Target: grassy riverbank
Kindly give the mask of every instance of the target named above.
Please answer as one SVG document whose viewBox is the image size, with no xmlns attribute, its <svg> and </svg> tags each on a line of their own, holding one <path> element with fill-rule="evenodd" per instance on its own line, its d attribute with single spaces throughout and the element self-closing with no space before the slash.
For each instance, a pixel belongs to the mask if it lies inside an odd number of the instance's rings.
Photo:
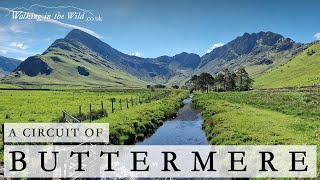
<svg viewBox="0 0 320 180">
<path fill-rule="evenodd" d="M 185 91 L 173 91 L 168 97 L 154 101 L 150 103 L 140 105 L 139 108 L 135 108 L 129 109 L 124 113 L 118 113 L 112 114 L 108 117 L 97 120 L 96 122 L 108 122 L 110 125 L 110 139 L 111 143 L 116 144 L 132 144 L 139 140 L 143 140 L 147 136 L 153 133 L 166 119 L 174 117 L 177 111 L 182 104 L 182 100 L 188 96 L 188 93 Z"/>
<path fill-rule="evenodd" d="M 210 144 L 249 145 L 316 145 L 320 148 L 320 116 L 319 112 L 320 94 L 319 90 L 312 90 L 304 92 L 281 92 L 271 91 L 265 92 L 256 91 L 248 92 L 234 92 L 203 94 L 198 94 L 194 99 L 197 108 L 202 110 L 202 115 L 204 119 L 203 127 Z M 318 169 L 320 169 L 320 164 L 318 161 Z M 320 158 L 320 152 L 317 157 Z"/>
<path fill-rule="evenodd" d="M 90 103 L 92 107 L 92 122 L 99 123 L 109 123 L 110 131 L 110 139 L 112 144 L 134 144 L 137 140 L 141 140 L 155 131 L 162 123 L 165 119 L 174 116 L 176 111 L 182 104 L 182 100 L 188 96 L 188 91 L 172 90 L 157 90 L 153 92 L 149 90 L 110 90 L 106 91 L 80 90 L 56 91 L 6 90 L 0 90 L 0 97 L 1 101 L 0 108 L 0 123 L 13 122 L 27 122 L 31 123 L 36 122 L 58 122 L 61 118 L 63 109 L 71 114 L 82 119 L 85 122 L 90 122 Z M 114 99 L 114 113 L 112 113 L 112 106 L 111 99 Z M 81 115 L 79 111 L 81 105 Z M 3 155 L 0 160 L 2 163 Z M 103 103 L 103 111 L 102 108 L 102 101 Z"/>
</svg>

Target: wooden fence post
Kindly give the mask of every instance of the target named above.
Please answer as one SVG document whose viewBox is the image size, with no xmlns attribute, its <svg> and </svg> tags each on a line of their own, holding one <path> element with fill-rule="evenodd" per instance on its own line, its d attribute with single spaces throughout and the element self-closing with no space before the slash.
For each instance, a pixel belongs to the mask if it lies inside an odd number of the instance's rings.
<svg viewBox="0 0 320 180">
<path fill-rule="evenodd" d="M 102 117 L 104 114 L 104 105 L 102 100 L 101 102 L 102 113 Z"/>
<path fill-rule="evenodd" d="M 63 111 L 63 121 L 67 121 L 65 119 L 65 113 Z"/>
<path fill-rule="evenodd" d="M 114 113 L 114 99 L 113 98 L 111 99 L 112 105 L 112 113 Z"/>
<path fill-rule="evenodd" d="M 4 151 L 4 144 L 5 146 L 4 137 L 5 136 L 4 129 L 4 124 L 2 124 L 2 139 L 3 145 L 2 143 L 2 148 Z"/>
<path fill-rule="evenodd" d="M 126 107 L 129 108 L 128 102 L 128 98 L 126 98 Z"/>
<path fill-rule="evenodd" d="M 90 102 L 90 123 L 92 120 L 92 104 Z"/>
<path fill-rule="evenodd" d="M 122 110 L 122 99 L 119 100 L 120 104 L 120 110 Z"/>
<path fill-rule="evenodd" d="M 81 105 L 79 105 L 79 118 L 78 118 L 81 123 L 82 118 L 81 109 Z"/>
</svg>

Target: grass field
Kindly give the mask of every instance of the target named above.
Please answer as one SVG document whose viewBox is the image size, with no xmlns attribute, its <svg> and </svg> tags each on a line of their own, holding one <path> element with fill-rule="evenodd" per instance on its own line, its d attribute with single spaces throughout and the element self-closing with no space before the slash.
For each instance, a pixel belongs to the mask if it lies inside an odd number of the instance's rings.
<svg viewBox="0 0 320 180">
<path fill-rule="evenodd" d="M 0 89 L 21 89 L 21 87 L 15 85 L 9 84 L 4 84 L 0 83 Z"/>
<path fill-rule="evenodd" d="M 254 79 L 255 80 L 254 84 L 254 88 L 278 88 L 282 87 L 305 86 L 309 86 L 316 85 L 320 84 L 320 42 L 316 42 L 303 52 L 287 63 L 273 70 Z"/>
<path fill-rule="evenodd" d="M 217 93 L 207 94 L 198 94 L 194 100 L 196 107 L 203 110 L 202 113 L 204 120 L 203 128 L 205 129 L 206 135 L 210 144 L 249 145 L 314 145 L 320 146 L 320 94 L 319 89 L 305 92 L 282 92 L 270 91 L 266 92 L 262 91 Z M 318 161 L 318 169 L 320 168 L 320 164 Z M 320 152 L 317 157 L 320 158 Z"/>
<path fill-rule="evenodd" d="M 98 91 L 73 90 L 63 91 L 50 91 L 28 90 L 2 90 L 0 93 L 0 123 L 11 122 L 49 122 L 60 121 L 62 114 L 62 110 L 65 110 L 71 114 L 82 118 L 86 122 L 90 122 L 88 119 L 90 103 L 92 106 L 92 115 L 97 118 L 93 122 L 109 123 L 110 127 L 110 139 L 112 144 L 132 144 L 138 140 L 142 140 L 146 136 L 155 131 L 156 128 L 160 126 L 165 119 L 175 114 L 176 110 L 180 107 L 182 99 L 188 96 L 187 91 L 161 90 L 157 90 L 154 92 L 147 90 L 120 90 Z M 114 113 L 112 113 L 111 103 L 110 98 L 115 98 L 114 107 Z M 102 107 L 101 102 L 104 102 L 104 115 L 102 115 Z M 81 104 L 81 115 L 79 115 L 79 107 Z M 125 102 L 128 97 L 128 109 Z"/>
</svg>

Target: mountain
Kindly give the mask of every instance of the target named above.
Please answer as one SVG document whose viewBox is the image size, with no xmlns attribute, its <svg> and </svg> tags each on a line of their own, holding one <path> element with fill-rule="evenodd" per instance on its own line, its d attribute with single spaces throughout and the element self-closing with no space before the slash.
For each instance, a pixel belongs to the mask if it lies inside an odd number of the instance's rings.
<svg viewBox="0 0 320 180">
<path fill-rule="evenodd" d="M 201 60 L 200 56 L 196 54 L 183 52 L 172 57 L 166 56 L 161 56 L 157 58 L 153 59 L 150 59 L 151 62 L 155 64 L 159 64 L 164 67 L 168 67 L 170 74 L 165 82 L 165 84 L 170 85 L 183 85 L 186 80 L 188 80 L 198 66 Z"/>
<path fill-rule="evenodd" d="M 296 57 L 285 64 L 275 69 L 271 70 L 271 71 L 256 78 L 254 84 L 254 88 L 275 88 L 286 87 L 301 86 L 305 86 L 320 85 L 320 41 L 314 43 L 310 46 L 304 51 Z"/>
<path fill-rule="evenodd" d="M 106 60 L 99 54 L 91 50 L 80 42 L 65 38 L 56 40 L 43 54 L 29 57 L 18 66 L 12 73 L 5 77 L 3 81 L 6 83 L 20 84 L 35 85 L 69 85 L 92 86 L 115 87 L 141 87 L 146 85 L 147 83 L 133 76 L 131 76 L 111 62 Z"/>
<path fill-rule="evenodd" d="M 176 55 L 172 57 L 167 56 L 163 56 L 156 58 L 144 58 L 128 55 L 121 52 L 111 47 L 111 46 L 92 36 L 79 30 L 73 30 L 64 38 L 67 39 L 74 40 L 80 42 L 87 47 L 101 56 L 108 61 L 112 62 L 128 73 L 146 81 L 151 81 L 157 83 L 166 83 L 172 77 L 184 72 L 184 70 L 193 70 L 199 65 L 200 61 L 200 56 L 193 54 L 183 53 Z"/>
<path fill-rule="evenodd" d="M 272 32 L 246 33 L 240 36 L 223 46 L 215 49 L 201 57 L 196 54 L 183 52 L 174 56 L 162 56 L 155 58 L 143 58 L 129 55 L 116 50 L 106 43 L 95 37 L 82 31 L 75 29 L 68 33 L 65 38 L 56 40 L 47 50 L 40 55 L 36 55 L 28 58 L 22 63 L 10 74 L 3 79 L 5 83 L 31 84 L 42 85 L 73 85 L 92 86 L 115 87 L 144 87 L 148 84 L 165 84 L 169 86 L 174 84 L 181 85 L 194 74 L 198 74 L 202 72 L 207 72 L 214 74 L 220 72 L 226 67 L 233 70 L 244 66 L 252 77 L 257 77 L 265 73 L 286 63 L 307 48 L 310 44 L 301 44 L 283 36 Z"/>
<path fill-rule="evenodd" d="M 289 38 L 285 38 L 281 35 L 275 33 L 269 32 L 250 33 L 244 33 L 243 36 L 240 36 L 223 46 L 215 49 L 201 57 L 201 61 L 199 66 L 196 71 L 197 73 L 202 72 L 209 72 L 214 74 L 220 72 L 224 68 L 228 68 L 232 70 L 236 69 L 241 66 L 245 67 L 249 74 L 254 77 L 264 73 L 287 62 L 305 49 L 308 46 L 295 42 Z"/>
<path fill-rule="evenodd" d="M 164 56 L 157 58 L 143 58 L 125 54 L 113 48 L 109 45 L 103 42 L 97 38 L 84 32 L 74 29 L 65 38 L 56 40 L 45 52 L 40 55 L 33 56 L 28 58 L 13 72 L 4 79 L 4 82 L 9 83 L 32 84 L 62 84 L 98 86 L 142 87 L 149 83 L 167 83 L 171 78 L 183 76 L 187 73 L 189 74 L 197 67 L 200 62 L 200 57 L 195 54 L 182 53 L 172 57 Z"/>
<path fill-rule="evenodd" d="M 0 56 L 0 77 L 3 77 L 11 72 L 17 68 L 18 66 L 22 61 L 16 59 L 4 57 L 2 56 Z"/>
</svg>

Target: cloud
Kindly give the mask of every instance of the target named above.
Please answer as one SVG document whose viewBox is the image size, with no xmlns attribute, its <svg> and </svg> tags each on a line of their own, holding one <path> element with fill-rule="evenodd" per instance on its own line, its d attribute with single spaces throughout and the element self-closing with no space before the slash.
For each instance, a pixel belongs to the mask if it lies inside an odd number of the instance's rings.
<svg viewBox="0 0 320 180">
<path fill-rule="evenodd" d="M 31 51 L 27 50 L 20 49 L 20 48 L 13 47 L 7 46 L 9 45 L 3 46 L 0 44 L 0 48 L 1 50 L 5 50 L 7 53 L 11 53 L 18 54 L 22 57 L 28 56 L 28 57 L 36 54 L 40 54 L 40 52 Z"/>
<path fill-rule="evenodd" d="M 206 52 L 206 53 L 210 53 L 213 49 L 220 47 L 224 45 L 223 43 L 219 42 L 220 43 L 216 43 L 209 47 L 207 51 Z"/>
<path fill-rule="evenodd" d="M 80 26 L 64 23 L 61 22 L 56 20 L 50 19 L 43 18 L 45 17 L 41 15 L 42 19 L 41 18 L 41 22 L 46 22 L 58 25 L 58 26 L 74 29 L 78 29 L 91 35 L 101 39 L 102 37 L 98 34 L 91 30 Z"/>
<path fill-rule="evenodd" d="M 317 38 L 315 39 L 320 40 L 320 33 L 316 33 L 314 36 L 314 38 Z"/>
<path fill-rule="evenodd" d="M 19 33 L 24 32 L 22 29 L 22 27 L 17 23 L 12 23 L 9 29 L 13 32 L 15 33 Z"/>
<path fill-rule="evenodd" d="M 5 50 L 1 50 L 2 55 L 3 54 L 6 54 L 8 52 Z"/>
<path fill-rule="evenodd" d="M 61 22 L 57 20 L 45 18 L 45 16 L 30 12 L 29 11 L 29 15 L 32 16 L 37 17 L 37 20 L 34 21 L 39 22 L 44 22 L 48 23 L 55 24 L 62 27 L 74 29 L 78 29 L 98 38 L 103 38 L 100 35 L 93 31 L 89 29 L 79 26 L 71 24 Z M 0 10 L 9 12 L 10 14 L 12 10 L 8 8 L 2 7 L 0 7 Z"/>
<path fill-rule="evenodd" d="M 23 61 L 27 59 L 27 57 L 17 57 L 19 58 L 15 58 L 21 61 Z"/>
<path fill-rule="evenodd" d="M 24 50 L 28 48 L 28 46 L 22 43 L 14 42 L 12 42 L 9 46 L 17 48 Z"/>
<path fill-rule="evenodd" d="M 137 51 L 138 52 L 131 53 L 130 55 L 139 57 L 143 57 L 143 53 L 141 53 Z"/>
</svg>

